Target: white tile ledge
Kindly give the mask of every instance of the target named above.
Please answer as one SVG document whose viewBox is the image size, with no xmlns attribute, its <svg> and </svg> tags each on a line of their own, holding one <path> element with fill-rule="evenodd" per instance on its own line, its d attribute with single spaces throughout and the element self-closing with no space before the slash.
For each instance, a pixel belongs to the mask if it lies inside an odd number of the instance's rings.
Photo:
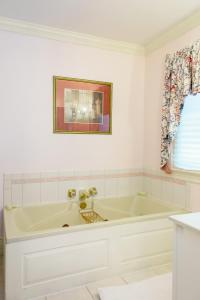
<svg viewBox="0 0 200 300">
<path fill-rule="evenodd" d="M 171 176 L 174 178 L 186 180 L 187 182 L 196 183 L 200 183 L 200 172 L 180 170 L 173 170 L 173 172 Z"/>
<path fill-rule="evenodd" d="M 200 184 L 200 172 L 187 171 L 183 170 L 172 169 L 172 174 L 167 174 L 163 171 L 159 170 L 156 170 L 144 169 L 144 176 L 149 176 L 147 175 L 158 177 L 163 180 L 176 181 L 176 180 L 182 182 L 189 183 L 193 183 Z"/>
</svg>

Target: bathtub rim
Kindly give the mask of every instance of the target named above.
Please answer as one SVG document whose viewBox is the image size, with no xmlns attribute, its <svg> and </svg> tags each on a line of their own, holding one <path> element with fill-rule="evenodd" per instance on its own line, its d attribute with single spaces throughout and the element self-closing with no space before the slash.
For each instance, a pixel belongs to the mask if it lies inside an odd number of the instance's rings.
<svg viewBox="0 0 200 300">
<path fill-rule="evenodd" d="M 102 228 L 122 225 L 130 223 L 135 223 L 144 221 L 149 220 L 154 220 L 158 219 L 169 218 L 174 215 L 184 214 L 188 212 L 185 210 L 180 208 L 180 209 L 171 207 L 173 209 L 167 212 L 149 214 L 141 216 L 126 217 L 120 219 L 88 224 L 81 224 L 72 226 L 65 228 L 57 228 L 45 230 L 31 231 L 26 232 L 18 230 L 15 225 L 13 216 L 9 213 L 13 212 L 7 211 L 4 207 L 3 212 L 4 236 L 4 241 L 6 244 L 29 240 L 51 236 L 66 234 L 88 230 L 92 230 Z M 12 224 L 15 228 L 15 230 L 11 229 Z"/>
</svg>

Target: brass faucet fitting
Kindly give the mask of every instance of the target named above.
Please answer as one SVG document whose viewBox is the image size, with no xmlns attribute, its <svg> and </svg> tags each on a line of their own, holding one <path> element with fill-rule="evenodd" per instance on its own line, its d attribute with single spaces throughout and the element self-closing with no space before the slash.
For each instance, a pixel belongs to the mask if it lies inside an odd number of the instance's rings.
<svg viewBox="0 0 200 300">
<path fill-rule="evenodd" d="M 81 201 L 83 202 L 80 202 L 79 206 L 82 210 L 86 208 L 87 206 L 86 202 L 85 201 Z"/>
<path fill-rule="evenodd" d="M 80 190 L 79 193 L 79 199 L 80 201 L 84 201 L 89 197 L 89 193 L 88 192 L 84 190 Z"/>
<path fill-rule="evenodd" d="M 91 189 L 90 187 L 88 191 L 90 196 L 94 196 L 97 195 L 97 191 L 96 187 L 91 187 Z"/>
<path fill-rule="evenodd" d="M 72 199 L 76 197 L 76 189 L 69 189 L 67 193 L 69 199 Z"/>
</svg>

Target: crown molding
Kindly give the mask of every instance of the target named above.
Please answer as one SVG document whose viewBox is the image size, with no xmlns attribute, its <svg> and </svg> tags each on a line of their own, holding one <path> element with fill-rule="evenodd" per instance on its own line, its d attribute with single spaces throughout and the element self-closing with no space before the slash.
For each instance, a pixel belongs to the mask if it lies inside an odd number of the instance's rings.
<svg viewBox="0 0 200 300">
<path fill-rule="evenodd" d="M 197 11 L 197 12 L 186 18 L 180 22 L 171 27 L 170 28 L 170 29 L 164 32 L 151 41 L 147 44 L 145 46 L 145 54 L 148 54 L 159 48 L 160 48 L 169 42 L 173 41 L 174 39 L 178 38 L 185 33 L 200 25 L 200 10 Z"/>
<path fill-rule="evenodd" d="M 94 47 L 104 49 L 127 53 L 131 54 L 144 55 L 144 47 L 138 44 L 120 41 L 94 36 L 89 34 L 85 34 L 52 27 L 13 19 L 2 17 L 0 17 L 0 30 L 10 31 L 12 32 L 35 36 L 55 40 L 65 42 L 73 43 L 81 45 Z"/>
<path fill-rule="evenodd" d="M 80 33 L 38 24 L 34 23 L 27 22 L 19 20 L 2 17 L 0 15 L 0 30 L 2 30 L 24 34 L 29 35 L 65 42 L 109 50 L 125 53 L 140 55 L 146 55 L 161 47 L 179 37 L 190 30 L 200 25 L 200 9 L 197 12 L 171 27 L 169 30 L 165 31 L 161 34 L 153 39 L 147 44 L 143 45 L 110 39 L 100 37 L 88 34 Z"/>
</svg>

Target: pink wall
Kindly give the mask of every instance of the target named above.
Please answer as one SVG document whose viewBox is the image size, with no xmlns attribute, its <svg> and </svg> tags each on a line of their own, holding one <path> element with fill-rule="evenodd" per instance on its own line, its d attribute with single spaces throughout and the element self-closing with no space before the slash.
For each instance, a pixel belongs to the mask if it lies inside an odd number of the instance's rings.
<svg viewBox="0 0 200 300">
<path fill-rule="evenodd" d="M 161 112 L 162 99 L 163 89 L 163 85 L 164 67 L 165 55 L 168 53 L 173 53 L 178 50 L 192 43 L 200 38 L 200 26 L 199 26 L 185 34 L 179 38 L 167 44 L 163 47 L 146 56 L 146 63 L 145 86 L 145 111 L 144 148 L 144 167 L 149 169 L 158 170 L 160 167 L 160 134 Z"/>
<path fill-rule="evenodd" d="M 167 52 L 171 53 L 191 43 L 200 37 L 200 26 L 180 38 L 146 56 L 146 67 L 144 57 L 77 45 L 7 32 L 0 31 L 1 48 L 0 63 L 1 68 L 0 77 L 1 104 L 0 115 L 0 199 L 2 199 L 2 173 L 74 170 L 120 169 L 145 167 L 159 170 L 160 144 L 160 115 L 163 86 L 164 59 Z M 61 135 L 52 133 L 52 75 L 75 77 L 113 82 L 113 132 L 112 136 L 100 135 Z M 144 84 L 145 86 L 145 105 L 144 102 Z M 144 165 L 143 162 L 143 149 L 144 151 Z"/>
<path fill-rule="evenodd" d="M 68 169 L 83 170 L 137 168 L 141 168 L 143 164 L 144 96 L 144 57 L 77 45 L 1 31 L 0 36 L 1 43 L 0 68 L 0 89 L 1 93 L 0 102 L 0 197 L 2 200 L 2 173 L 70 170 Z M 100 135 L 73 135 L 53 134 L 52 105 L 52 75 L 81 78 L 113 82 L 113 132 L 112 136 Z"/>
</svg>

